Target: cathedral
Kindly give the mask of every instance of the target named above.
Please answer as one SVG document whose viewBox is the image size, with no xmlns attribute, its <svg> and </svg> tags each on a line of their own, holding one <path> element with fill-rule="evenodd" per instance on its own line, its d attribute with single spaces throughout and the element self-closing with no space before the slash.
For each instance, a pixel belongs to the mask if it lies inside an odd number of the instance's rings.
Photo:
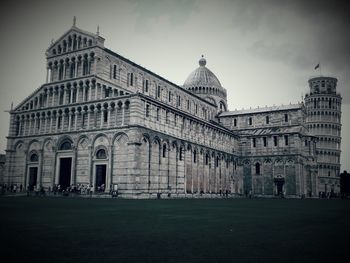
<svg viewBox="0 0 350 263">
<path fill-rule="evenodd" d="M 173 198 L 237 196 L 282 196 L 299 198 L 308 197 L 317 197 L 322 193 L 340 193 L 341 95 L 336 92 L 337 79 L 330 77 L 316 77 L 308 81 L 310 90 L 301 103 L 244 110 L 228 111 L 227 92 L 213 72 L 208 68 L 206 59 L 202 56 L 197 67 L 187 78 L 181 87 L 105 47 L 103 36 L 80 29 L 75 24 L 46 50 L 47 69 L 46 82 L 10 111 L 10 126 L 7 142 L 4 183 L 31 189 L 38 187 L 49 189 L 59 186 L 62 191 L 74 185 L 87 186 L 94 192 L 108 193 L 117 189 L 119 196 L 127 198 L 153 198 L 161 196 Z"/>
</svg>

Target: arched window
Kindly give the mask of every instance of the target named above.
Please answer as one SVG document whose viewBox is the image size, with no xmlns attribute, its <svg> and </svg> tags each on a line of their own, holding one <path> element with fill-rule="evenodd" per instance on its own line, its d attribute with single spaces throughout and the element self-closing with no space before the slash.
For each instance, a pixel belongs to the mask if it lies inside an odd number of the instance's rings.
<svg viewBox="0 0 350 263">
<path fill-rule="evenodd" d="M 146 117 L 149 117 L 150 115 L 150 105 L 146 105 Z"/>
<path fill-rule="evenodd" d="M 182 161 L 183 159 L 183 149 L 184 148 L 180 147 L 179 152 L 179 160 Z"/>
<path fill-rule="evenodd" d="M 209 156 L 210 155 L 206 154 L 206 161 L 205 162 L 207 166 L 209 163 Z"/>
<path fill-rule="evenodd" d="M 72 148 L 72 142 L 68 140 L 64 140 L 61 144 L 59 148 L 59 150 L 71 150 Z"/>
<path fill-rule="evenodd" d="M 30 162 L 38 162 L 39 158 L 37 154 L 36 153 L 32 153 L 34 154 L 31 154 L 30 158 Z"/>
<path fill-rule="evenodd" d="M 103 149 L 99 149 L 96 154 L 96 158 L 99 159 L 105 159 L 107 158 L 106 151 Z"/>
<path fill-rule="evenodd" d="M 261 164 L 257 163 L 255 165 L 255 170 L 257 175 L 260 175 L 260 165 Z"/>
<path fill-rule="evenodd" d="M 193 153 L 193 160 L 195 164 L 197 161 L 197 153 L 195 150 Z"/>
<path fill-rule="evenodd" d="M 167 148 L 165 143 L 163 146 L 163 150 L 162 155 L 164 159 L 166 156 L 166 152 Z"/>
<path fill-rule="evenodd" d="M 113 79 L 116 79 L 117 77 L 117 67 L 118 66 L 114 65 L 113 70 Z"/>
<path fill-rule="evenodd" d="M 160 119 L 160 110 L 161 109 L 157 108 L 156 113 L 156 120 L 159 121 Z"/>
</svg>

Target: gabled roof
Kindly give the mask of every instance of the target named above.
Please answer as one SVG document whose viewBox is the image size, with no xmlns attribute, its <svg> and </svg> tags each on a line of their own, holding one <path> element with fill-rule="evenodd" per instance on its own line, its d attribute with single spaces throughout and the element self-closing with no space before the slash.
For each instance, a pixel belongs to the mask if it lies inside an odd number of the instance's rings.
<svg viewBox="0 0 350 263">
<path fill-rule="evenodd" d="M 96 40 L 99 40 L 95 42 L 98 43 L 102 43 L 102 45 L 101 45 L 102 47 L 105 39 L 97 34 L 94 34 L 92 33 L 79 28 L 73 25 L 70 29 L 69 29 L 60 37 L 55 41 L 51 43 L 46 52 L 46 54 L 50 54 L 50 50 L 55 47 L 65 38 L 69 35 L 76 33 L 77 34 L 81 34 Z"/>
</svg>

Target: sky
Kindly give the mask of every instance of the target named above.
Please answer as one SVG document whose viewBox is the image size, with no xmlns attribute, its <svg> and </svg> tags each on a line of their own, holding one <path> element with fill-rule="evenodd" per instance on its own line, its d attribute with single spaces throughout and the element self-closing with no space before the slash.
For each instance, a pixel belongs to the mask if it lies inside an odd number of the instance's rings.
<svg viewBox="0 0 350 263">
<path fill-rule="evenodd" d="M 337 91 L 343 96 L 342 115 L 342 170 L 350 170 L 350 89 L 350 33 L 350 10 L 345 1 L 299 0 L 288 1 L 280 0 L 228 0 L 224 1 L 188 0 L 153 0 L 103 1 L 79 0 L 75 1 L 27 0 L 14 0 L 2 3 L 0 13 L 0 53 L 2 60 L 0 67 L 0 152 L 4 153 L 9 126 L 9 111 L 12 102 L 15 107 L 36 89 L 45 82 L 46 74 L 45 52 L 53 39 L 57 39 L 71 27 L 75 15 L 77 27 L 95 33 L 99 24 L 100 36 L 105 38 L 105 46 L 117 53 L 181 86 L 186 78 L 198 65 L 199 59 L 203 54 L 207 61 L 207 66 L 218 78 L 228 94 L 228 106 L 230 110 L 286 104 L 300 102 L 305 94 L 309 92 L 308 79 L 319 75 L 336 77 L 338 81 Z M 319 62 L 321 70 L 313 70 Z"/>
</svg>

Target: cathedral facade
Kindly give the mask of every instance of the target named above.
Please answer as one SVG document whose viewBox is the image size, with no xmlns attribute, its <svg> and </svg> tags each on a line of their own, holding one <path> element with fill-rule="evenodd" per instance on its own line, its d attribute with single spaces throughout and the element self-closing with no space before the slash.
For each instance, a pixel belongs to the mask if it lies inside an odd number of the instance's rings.
<svg viewBox="0 0 350 263">
<path fill-rule="evenodd" d="M 317 197 L 321 191 L 339 193 L 341 109 L 341 96 L 336 93 L 336 78 L 320 77 L 309 80 L 310 93 L 305 96 L 305 103 L 259 108 L 251 110 L 228 111 L 226 91 L 217 78 L 206 66 L 206 60 L 202 57 L 199 61 L 199 67 L 190 74 L 181 87 L 106 48 L 101 35 L 84 31 L 74 25 L 47 49 L 47 81 L 10 111 L 10 130 L 7 138 L 6 161 L 4 183 L 22 185 L 30 189 L 41 186 L 47 189 L 59 186 L 63 190 L 73 185 L 90 186 L 92 191 L 110 192 L 117 189 L 120 196 L 134 198 L 153 198 L 160 194 L 170 197 L 207 197 L 252 195 L 264 196 Z"/>
</svg>

